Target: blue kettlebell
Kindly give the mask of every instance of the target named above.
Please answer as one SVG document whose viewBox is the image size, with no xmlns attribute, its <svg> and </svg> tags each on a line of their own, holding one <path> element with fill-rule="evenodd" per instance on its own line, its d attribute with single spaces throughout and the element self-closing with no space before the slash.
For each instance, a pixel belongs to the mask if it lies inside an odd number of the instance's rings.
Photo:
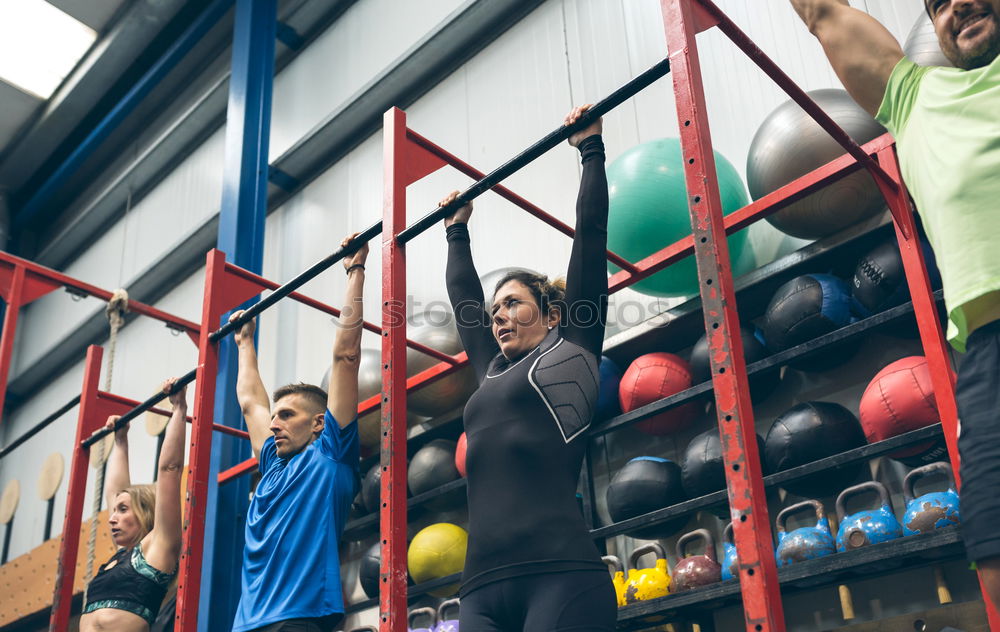
<svg viewBox="0 0 1000 632">
<path fill-rule="evenodd" d="M 438 606 L 437 613 L 437 618 L 438 622 L 434 632 L 459 632 L 459 621 L 457 618 L 451 619 L 446 619 L 445 614 L 448 609 L 454 607 L 459 607 L 460 602 L 459 598 L 453 598 L 444 601 Z"/>
<path fill-rule="evenodd" d="M 430 607 L 425 607 L 421 608 L 417 608 L 410 611 L 407 618 L 408 628 L 409 632 L 433 632 L 436 624 L 436 611 Z M 421 616 L 430 618 L 430 625 L 427 627 L 413 627 L 414 624 L 414 620 Z"/>
<path fill-rule="evenodd" d="M 912 470 L 903 480 L 903 490 L 906 503 L 906 511 L 903 517 L 903 531 L 905 535 L 916 535 L 960 523 L 960 509 L 959 496 L 954 489 L 955 485 L 951 466 L 945 462 L 936 462 Z M 942 473 L 948 478 L 949 486 L 946 491 L 928 493 L 914 499 L 914 485 L 917 480 L 933 473 Z"/>
<path fill-rule="evenodd" d="M 807 500 L 787 507 L 778 514 L 776 520 L 778 543 L 775 555 L 779 567 L 832 554 L 835 552 L 835 542 L 822 504 L 816 500 Z M 817 518 L 816 527 L 803 527 L 795 530 L 790 533 L 786 533 L 786 522 L 789 515 L 812 508 Z"/>
<path fill-rule="evenodd" d="M 836 514 L 843 517 L 837 535 L 837 551 L 844 552 L 902 537 L 903 533 L 902 527 L 894 515 L 888 491 L 881 483 L 871 481 L 852 486 L 842 491 L 836 501 Z M 865 492 L 877 492 L 881 505 L 877 508 L 846 515 L 846 502 L 848 498 Z"/>
<path fill-rule="evenodd" d="M 733 524 L 731 522 L 726 525 L 723 535 L 723 550 L 724 554 L 722 562 L 722 572 L 721 577 L 722 581 L 726 581 L 738 578 L 738 563 L 737 551 L 734 540 L 733 531 Z"/>
</svg>

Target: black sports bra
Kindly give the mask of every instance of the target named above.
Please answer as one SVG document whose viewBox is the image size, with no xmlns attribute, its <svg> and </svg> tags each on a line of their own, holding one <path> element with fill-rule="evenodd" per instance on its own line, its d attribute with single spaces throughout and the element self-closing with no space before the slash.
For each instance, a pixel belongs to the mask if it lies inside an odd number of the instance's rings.
<svg viewBox="0 0 1000 632">
<path fill-rule="evenodd" d="M 138 615 L 151 624 L 155 619 L 175 573 L 166 573 L 152 567 L 146 560 L 139 545 L 130 549 L 122 548 L 107 562 L 100 567 L 99 571 L 88 586 L 85 605 L 83 610 L 84 614 L 105 608 L 124 610 Z"/>
</svg>

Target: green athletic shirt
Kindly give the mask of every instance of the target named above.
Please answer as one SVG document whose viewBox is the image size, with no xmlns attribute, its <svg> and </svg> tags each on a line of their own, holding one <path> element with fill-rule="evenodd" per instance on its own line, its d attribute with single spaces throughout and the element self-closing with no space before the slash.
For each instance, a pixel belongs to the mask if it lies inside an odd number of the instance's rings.
<svg viewBox="0 0 1000 632">
<path fill-rule="evenodd" d="M 949 319 L 947 338 L 956 349 L 964 351 L 968 329 L 963 307 L 976 298 L 1000 288 L 1000 114 L 1000 63 L 996 58 L 989 66 L 969 71 L 952 68 L 918 66 L 904 56 L 891 73 L 883 100 L 876 118 L 891 132 L 896 140 L 903 178 L 917 206 L 940 269 Z"/>
</svg>

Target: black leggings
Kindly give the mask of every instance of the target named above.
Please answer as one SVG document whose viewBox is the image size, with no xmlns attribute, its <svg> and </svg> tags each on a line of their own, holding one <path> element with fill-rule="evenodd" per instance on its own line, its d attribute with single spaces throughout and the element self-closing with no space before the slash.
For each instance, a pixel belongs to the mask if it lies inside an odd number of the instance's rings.
<svg viewBox="0 0 1000 632">
<path fill-rule="evenodd" d="M 602 632 L 615 630 L 617 618 L 616 594 L 609 574 L 604 570 L 566 572 L 538 574 L 516 577 L 487 584 L 474 590 L 462 598 L 460 609 L 460 629 L 478 632 Z"/>
<path fill-rule="evenodd" d="M 958 372 L 956 398 L 960 420 L 958 445 L 961 456 L 961 511 L 962 533 L 968 556 L 973 562 L 1000 557 L 1000 532 L 996 529 L 1000 521 L 1000 496 L 996 493 L 1000 485 L 1000 424 L 997 420 L 997 411 L 1000 406 L 1000 321 L 994 321 L 974 331 L 967 339 L 967 352 Z"/>
</svg>

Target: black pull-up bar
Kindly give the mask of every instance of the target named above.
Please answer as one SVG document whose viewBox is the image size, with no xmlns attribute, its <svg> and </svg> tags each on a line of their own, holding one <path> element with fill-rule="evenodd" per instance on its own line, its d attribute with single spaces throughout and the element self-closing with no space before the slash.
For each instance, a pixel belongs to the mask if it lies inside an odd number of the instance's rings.
<svg viewBox="0 0 1000 632">
<path fill-rule="evenodd" d="M 45 418 L 1 450 L 0 451 L 0 460 L 8 455 L 22 444 L 76 406 L 80 403 L 81 396 L 78 394 L 57 410 Z"/>
<path fill-rule="evenodd" d="M 398 238 L 402 244 L 412 239 L 519 170 L 578 131 L 590 125 L 592 121 L 610 111 L 668 73 L 670 68 L 669 59 L 664 59 L 636 77 L 593 106 L 573 125 L 561 126 L 475 183 L 446 207 L 439 207 L 399 234 Z M 209 339 L 213 344 L 235 331 L 267 309 L 346 257 L 357 251 L 360 247 L 382 232 L 383 224 L 381 220 L 360 233 L 348 246 L 340 248 L 279 287 L 257 303 L 246 309 L 240 317 L 227 323 L 209 335 Z M 81 443 L 85 447 L 89 447 L 108 434 L 117 430 L 167 397 L 165 393 L 158 393 L 123 415 L 115 425 L 114 429 L 102 428 Z M 178 379 L 172 392 L 195 380 L 196 369 Z"/>
<path fill-rule="evenodd" d="M 115 424 L 113 428 L 104 427 L 96 431 L 89 437 L 81 442 L 82 447 L 88 448 L 109 434 L 115 432 L 131 421 L 152 408 L 169 396 L 178 392 L 184 387 L 195 380 L 197 369 L 193 369 L 176 380 L 169 393 L 159 392 L 123 414 Z"/>
<path fill-rule="evenodd" d="M 239 318 L 227 323 L 219 329 L 209 335 L 209 340 L 215 343 L 227 335 L 234 332 L 248 322 L 252 320 L 262 312 L 290 294 L 341 260 L 357 251 L 360 247 L 382 232 L 382 220 L 362 231 L 347 247 L 340 248 L 276 289 L 257 303 L 246 309 Z"/>
<path fill-rule="evenodd" d="M 569 138 L 573 133 L 588 126 L 597 118 L 601 117 L 669 72 L 670 66 L 669 59 L 664 59 L 628 82 L 585 112 L 575 124 L 567 126 L 561 126 L 469 187 L 447 206 L 439 207 L 399 233 L 397 237 L 400 243 L 406 243 L 425 231 L 439 221 L 449 216 L 466 204 L 495 186 L 560 143 Z"/>
<path fill-rule="evenodd" d="M 405 243 L 425 231 L 438 221 L 448 216 L 472 200 L 490 189 L 575 133 L 633 96 L 669 72 L 669 59 L 664 59 L 627 83 L 587 111 L 574 125 L 561 126 L 474 184 L 446 207 L 439 207 L 396 236 L 401 243 Z M 271 306 L 323 272 L 382 232 L 383 225 L 381 220 L 362 232 L 345 248 L 341 248 L 315 264 L 278 288 L 262 300 L 245 310 L 241 317 L 226 324 L 208 337 L 214 343 L 241 327 Z"/>
</svg>

